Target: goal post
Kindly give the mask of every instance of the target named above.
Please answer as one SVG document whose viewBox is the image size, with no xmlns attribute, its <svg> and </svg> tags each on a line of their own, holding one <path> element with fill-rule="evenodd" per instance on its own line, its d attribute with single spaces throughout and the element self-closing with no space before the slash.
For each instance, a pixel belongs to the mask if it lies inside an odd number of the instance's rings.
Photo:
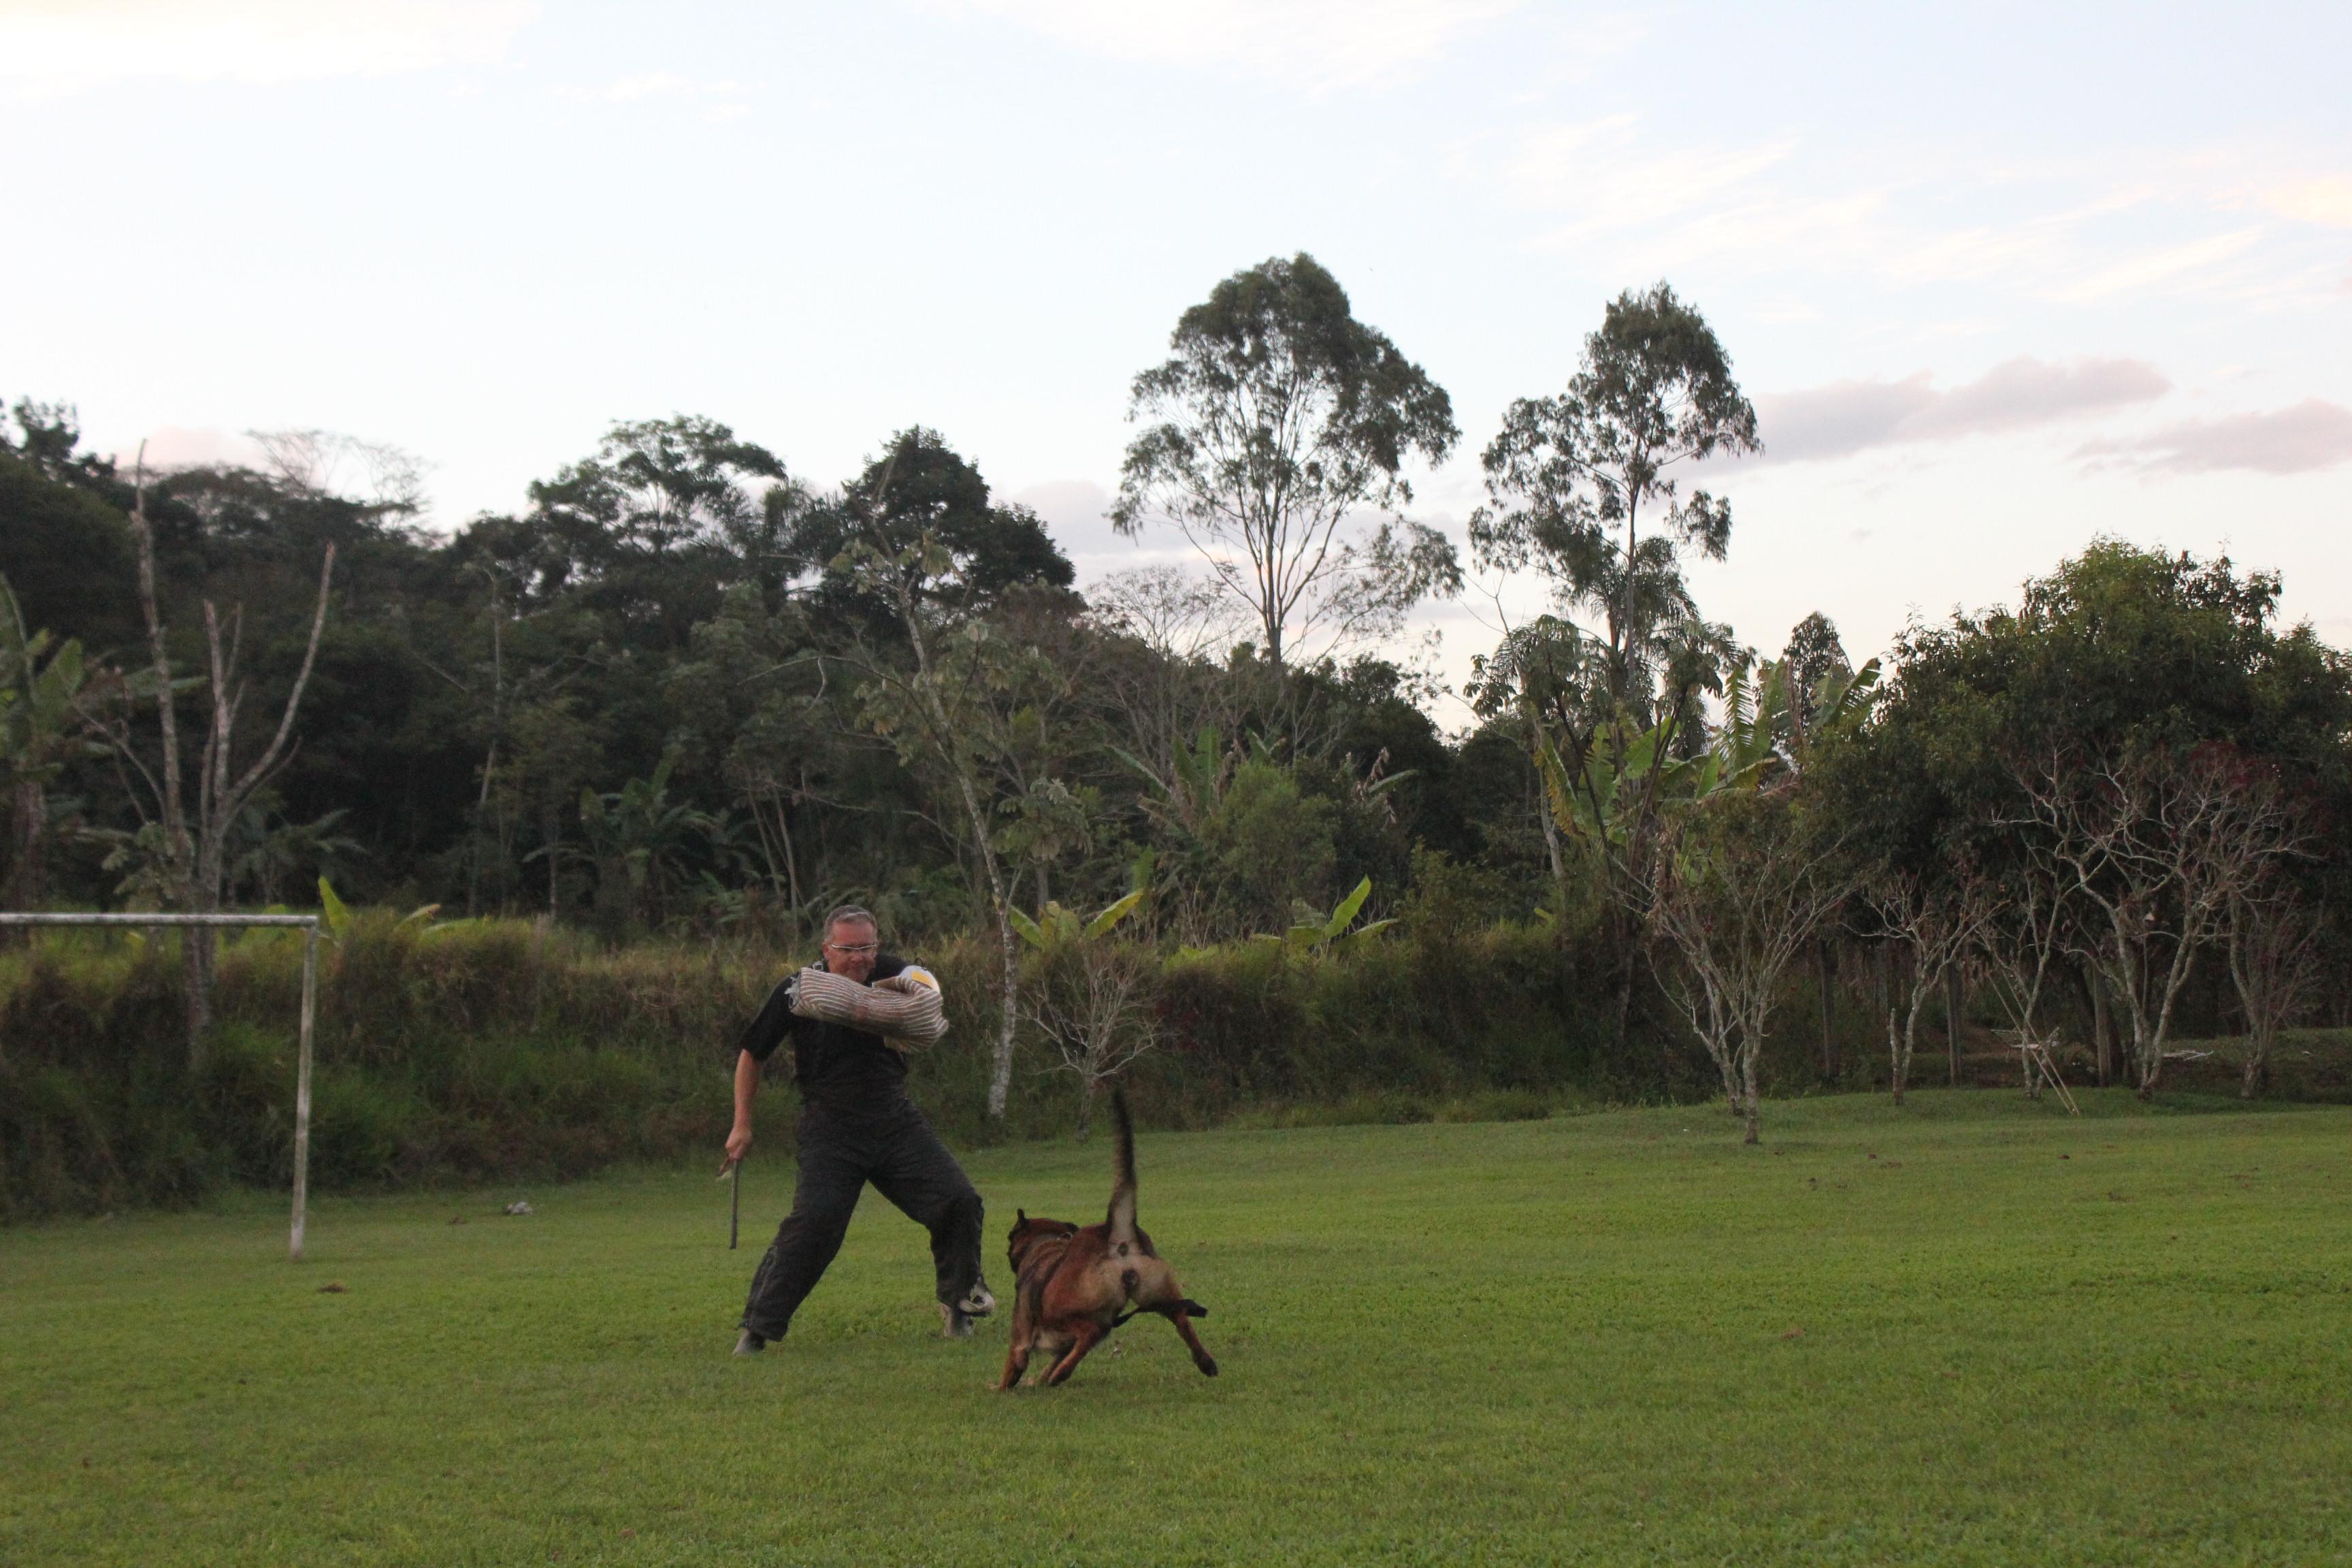
<svg viewBox="0 0 2352 1568">
<path fill-rule="evenodd" d="M 289 1260 L 299 1263 L 304 1256 L 317 967 L 320 919 L 317 915 L 262 914 L 118 913 L 0 911 L 0 928 L 56 927 L 161 929 L 174 928 L 295 928 L 304 931 L 298 1048 Z"/>
</svg>

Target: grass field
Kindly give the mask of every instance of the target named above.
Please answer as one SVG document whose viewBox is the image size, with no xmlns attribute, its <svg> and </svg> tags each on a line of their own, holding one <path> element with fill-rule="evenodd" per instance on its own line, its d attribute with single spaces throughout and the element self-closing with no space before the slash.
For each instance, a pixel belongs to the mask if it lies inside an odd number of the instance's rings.
<svg viewBox="0 0 2352 1568">
<path fill-rule="evenodd" d="M 1058 1392 L 988 1393 L 1004 1348 L 1001 1320 L 967 1344 L 935 1339 L 923 1235 L 873 1198 L 789 1341 L 753 1361 L 727 1356 L 744 1280 L 789 1193 L 789 1166 L 755 1163 L 746 1180 L 746 1249 L 725 1251 L 725 1191 L 704 1171 L 634 1173 L 567 1187 L 330 1201 L 314 1209 L 311 1263 L 285 1263 L 282 1207 L 256 1197 L 214 1212 L 60 1224 L 0 1235 L 0 1563 L 2308 1563 L 2352 1561 L 2352 1111 L 2152 1114 L 2096 1096 L 2083 1121 L 1992 1092 L 1773 1103 L 1756 1150 L 1712 1109 L 1612 1112 L 1536 1121 L 1146 1136 L 1141 1217 L 1212 1314 L 1201 1326 L 1225 1374 L 1200 1379 L 1163 1324 L 1133 1323 Z M 1091 1220 L 1108 1192 L 1107 1147 L 1015 1145 L 969 1162 L 988 1202 L 992 1282 L 1013 1206 Z"/>
</svg>

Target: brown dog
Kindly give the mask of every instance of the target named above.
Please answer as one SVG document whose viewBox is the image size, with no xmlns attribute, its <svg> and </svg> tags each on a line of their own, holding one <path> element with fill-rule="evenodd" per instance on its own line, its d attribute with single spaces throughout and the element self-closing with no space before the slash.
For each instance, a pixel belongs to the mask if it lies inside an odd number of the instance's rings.
<svg viewBox="0 0 2352 1568">
<path fill-rule="evenodd" d="M 1017 1283 L 1009 1351 L 999 1390 L 1010 1390 L 1022 1380 L 1033 1354 L 1040 1351 L 1054 1359 L 1040 1381 L 1049 1387 L 1066 1381 L 1084 1357 L 1128 1318 L 1148 1311 L 1168 1318 L 1184 1342 L 1195 1365 L 1203 1375 L 1217 1376 L 1218 1365 L 1198 1339 L 1189 1319 L 1206 1315 L 1206 1308 L 1185 1298 L 1173 1274 L 1136 1223 L 1136 1188 L 1132 1125 L 1123 1094 L 1115 1089 L 1111 1103 L 1116 1132 L 1116 1182 L 1106 1223 L 1083 1228 L 1066 1222 L 1019 1215 L 1010 1234 L 1009 1257 Z"/>
</svg>

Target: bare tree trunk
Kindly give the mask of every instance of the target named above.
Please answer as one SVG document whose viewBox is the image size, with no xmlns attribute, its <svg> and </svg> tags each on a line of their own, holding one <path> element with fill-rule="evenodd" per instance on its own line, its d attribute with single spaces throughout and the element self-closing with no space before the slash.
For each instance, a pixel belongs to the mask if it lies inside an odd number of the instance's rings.
<svg viewBox="0 0 2352 1568">
<path fill-rule="evenodd" d="M 1908 1054 L 1902 1037 L 1898 1033 L 1896 1010 L 1891 1006 L 1887 1010 L 1887 1037 L 1890 1054 L 1890 1085 L 1893 1103 L 1897 1106 L 1904 1105 L 1907 1076 Z"/>
<path fill-rule="evenodd" d="M 2103 1088 L 2111 1085 L 2114 1074 L 2114 1022 L 2105 986 L 2096 965 L 2088 965 L 2086 970 L 2093 1004 L 2093 1027 L 2097 1083 Z"/>
<path fill-rule="evenodd" d="M 163 765 L 155 795 L 165 839 L 166 900 L 192 913 L 217 913 L 225 900 L 227 840 L 254 794 L 283 758 L 323 633 L 336 550 L 327 546 L 307 649 L 277 730 L 261 752 L 240 775 L 232 770 L 235 725 L 243 693 L 235 682 L 236 637 L 224 650 L 218 615 L 210 601 L 205 605 L 211 716 L 200 758 L 197 810 L 193 836 L 185 810 L 171 668 L 156 595 L 152 530 L 143 512 L 143 470 L 132 516 L 139 553 L 139 593 L 155 671 Z M 183 958 L 189 1071 L 192 1077 L 204 1071 L 215 949 L 215 932 L 194 927 L 184 933 Z"/>
<path fill-rule="evenodd" d="M 1833 1027 L 1834 1018 L 1832 990 L 1835 974 L 1834 952 L 1825 941 L 1815 947 L 1816 983 L 1819 995 L 1822 1069 L 1825 1079 L 1833 1082 L 1840 1077 L 1841 1066 Z"/>
<path fill-rule="evenodd" d="M 1950 1087 L 1958 1087 L 1961 1047 L 1961 999 L 1958 964 L 1946 969 L 1943 979 Z"/>
<path fill-rule="evenodd" d="M 1764 1035 L 1765 1022 L 1760 1014 L 1748 1019 L 1743 1028 L 1744 1037 L 1741 1047 L 1741 1111 L 1744 1126 L 1743 1142 L 1750 1146 L 1759 1142 L 1760 1102 L 1758 1061 Z"/>
<path fill-rule="evenodd" d="M 992 1121 L 1002 1121 L 1006 1114 L 1013 1068 L 1019 992 L 1019 959 L 1017 933 L 1010 920 L 1011 901 L 1000 885 L 998 895 L 998 915 L 1002 968 L 1001 994 L 1003 1005 L 988 1094 L 988 1113 Z"/>
<path fill-rule="evenodd" d="M 172 673 L 157 598 L 152 533 L 143 505 L 143 447 L 142 443 L 131 517 L 138 551 L 138 592 L 154 672 L 162 756 L 158 805 L 164 839 L 164 883 L 167 901 L 187 907 L 193 878 L 193 856 L 184 803 L 179 742 Z M 205 1033 L 208 1019 L 208 985 L 193 929 L 183 942 L 187 1068 L 192 1078 L 203 1070 Z"/>
<path fill-rule="evenodd" d="M 779 799 L 777 805 L 777 822 L 784 853 L 788 892 L 793 910 L 797 912 L 803 900 L 798 874 L 796 853 L 789 825 L 791 803 L 788 799 Z"/>
<path fill-rule="evenodd" d="M 1612 1040 L 1614 1059 L 1621 1063 L 1624 1060 L 1630 1032 L 1630 1010 L 1635 982 L 1636 953 L 1633 948 L 1633 933 L 1623 920 L 1616 920 L 1618 982 L 1613 1005 Z M 1670 1082 L 1672 1076 L 1672 1044 L 1662 1045 L 1661 1070 L 1664 1079 Z"/>
<path fill-rule="evenodd" d="M 12 813 L 13 853 L 6 900 L 9 908 L 32 910 L 45 896 L 46 881 L 43 851 L 48 816 L 46 785 L 28 778 L 16 784 Z"/>
<path fill-rule="evenodd" d="M 1100 1081 L 1093 1076 L 1083 1076 L 1081 1079 L 1081 1096 L 1077 1112 L 1076 1137 L 1079 1142 L 1087 1142 L 1090 1139 L 1092 1113 Z"/>
<path fill-rule="evenodd" d="M 551 921 L 560 916 L 560 845 L 558 837 L 560 812 L 551 789 L 542 803 L 542 837 L 548 866 L 548 900 L 547 916 Z"/>
<path fill-rule="evenodd" d="M 1537 784 L 1538 806 L 1537 814 L 1542 830 L 1553 887 L 1558 888 L 1566 881 L 1566 870 L 1559 827 L 1540 777 Z"/>
</svg>

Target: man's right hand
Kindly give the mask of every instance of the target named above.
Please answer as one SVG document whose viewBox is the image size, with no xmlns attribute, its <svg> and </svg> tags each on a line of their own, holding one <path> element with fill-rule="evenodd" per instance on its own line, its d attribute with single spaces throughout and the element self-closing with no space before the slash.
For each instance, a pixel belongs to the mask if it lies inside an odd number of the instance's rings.
<svg viewBox="0 0 2352 1568">
<path fill-rule="evenodd" d="M 731 1131 L 726 1142 L 726 1156 L 730 1163 L 739 1162 L 744 1157 L 753 1140 L 751 1128 L 748 1125 L 739 1123 Z"/>
</svg>

